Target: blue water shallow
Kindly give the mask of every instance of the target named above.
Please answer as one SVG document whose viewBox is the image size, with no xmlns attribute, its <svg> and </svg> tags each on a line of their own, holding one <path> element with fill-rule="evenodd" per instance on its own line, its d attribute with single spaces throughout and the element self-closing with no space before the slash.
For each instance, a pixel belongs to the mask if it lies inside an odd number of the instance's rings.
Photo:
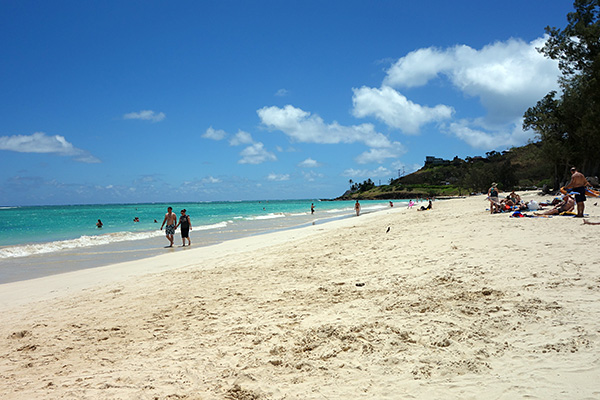
<svg viewBox="0 0 600 400">
<path fill-rule="evenodd" d="M 353 201 L 322 201 L 310 200 L 297 200 L 140 204 L 73 205 L 63 206 L 0 207 L 0 283 L 26 279 L 158 255 L 165 251 L 164 246 L 168 244 L 160 227 L 169 205 L 179 217 L 181 209 L 186 209 L 192 223 L 191 241 L 194 246 L 208 245 L 236 238 L 327 221 L 354 215 Z M 389 208 L 389 201 L 361 201 L 363 214 Z M 175 244 L 182 245 L 178 230 L 175 235 Z M 103 228 L 96 228 L 97 219 L 102 219 Z M 315 204 L 315 214 L 310 213 L 311 204 Z M 402 206 L 404 202 L 396 202 L 396 206 Z M 137 216 L 140 222 L 133 222 Z"/>
</svg>

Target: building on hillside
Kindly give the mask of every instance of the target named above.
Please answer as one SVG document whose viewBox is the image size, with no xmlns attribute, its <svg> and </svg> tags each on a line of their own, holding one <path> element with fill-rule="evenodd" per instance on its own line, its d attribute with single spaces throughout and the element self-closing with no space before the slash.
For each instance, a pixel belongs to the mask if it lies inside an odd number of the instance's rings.
<svg viewBox="0 0 600 400">
<path fill-rule="evenodd" d="M 425 165 L 425 167 L 431 166 L 448 165 L 451 163 L 449 160 L 445 160 L 441 158 L 437 158 L 432 156 L 426 156 Z"/>
</svg>

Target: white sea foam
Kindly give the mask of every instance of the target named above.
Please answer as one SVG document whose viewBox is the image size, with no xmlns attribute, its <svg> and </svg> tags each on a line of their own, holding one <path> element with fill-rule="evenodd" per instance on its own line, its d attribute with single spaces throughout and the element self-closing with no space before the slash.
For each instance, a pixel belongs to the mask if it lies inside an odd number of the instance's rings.
<svg viewBox="0 0 600 400">
<path fill-rule="evenodd" d="M 159 230 L 154 231 L 140 232 L 122 232 L 93 236 L 84 235 L 76 239 L 24 245 L 13 246 L 0 249 L 0 259 L 23 257 L 34 255 L 43 254 L 67 250 L 108 244 L 118 242 L 126 241 L 141 240 L 159 236 L 164 233 Z"/>
<path fill-rule="evenodd" d="M 193 229 L 198 230 L 208 230 L 222 228 L 226 227 L 229 224 L 226 222 L 221 222 L 219 223 L 218 223 L 210 225 L 205 225 L 197 227 L 193 227 Z"/>
<path fill-rule="evenodd" d="M 332 209 L 325 211 L 328 213 L 332 213 L 330 214 L 337 213 L 341 213 L 351 211 L 354 209 L 350 208 L 345 208 L 343 209 Z"/>
<path fill-rule="evenodd" d="M 248 220 L 264 220 L 269 219 L 280 218 L 285 217 L 285 214 L 281 213 L 268 213 L 270 214 L 245 218 Z"/>
</svg>

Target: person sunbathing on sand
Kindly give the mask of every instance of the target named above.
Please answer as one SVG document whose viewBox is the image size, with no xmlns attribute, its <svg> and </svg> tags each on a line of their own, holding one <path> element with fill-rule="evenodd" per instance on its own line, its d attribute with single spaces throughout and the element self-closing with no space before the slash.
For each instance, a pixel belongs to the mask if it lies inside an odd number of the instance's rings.
<svg viewBox="0 0 600 400">
<path fill-rule="evenodd" d="M 541 212 L 534 212 L 534 215 L 540 216 L 541 215 L 557 215 L 563 212 L 571 212 L 575 207 L 575 200 L 571 195 L 567 194 L 564 197 L 562 202 L 551 209 Z"/>
</svg>

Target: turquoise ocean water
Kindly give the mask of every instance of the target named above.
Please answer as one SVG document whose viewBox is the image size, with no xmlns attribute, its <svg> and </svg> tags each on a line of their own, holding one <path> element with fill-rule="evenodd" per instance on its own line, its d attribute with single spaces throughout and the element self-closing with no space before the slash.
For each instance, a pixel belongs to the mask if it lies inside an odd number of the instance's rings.
<svg viewBox="0 0 600 400">
<path fill-rule="evenodd" d="M 160 229 L 167 207 L 172 206 L 176 215 L 180 216 L 180 210 L 185 208 L 191 219 L 193 229 L 190 235 L 193 246 L 209 245 L 231 239 L 267 232 L 324 222 L 353 215 L 354 201 L 285 200 L 275 201 L 208 202 L 198 203 L 82 205 L 18 207 L 0 207 L 0 283 L 39 277 L 47 275 L 127 261 L 162 254 L 166 251 L 180 251 L 185 249 L 164 249 L 168 243 Z M 361 201 L 363 213 L 368 213 L 390 207 L 388 201 Z M 175 235 L 175 245 L 182 245 L 178 230 Z M 100 229 L 95 226 L 98 219 L 102 220 L 104 226 Z M 310 212 L 311 202 L 315 204 L 315 215 Z M 136 216 L 140 222 L 133 222 Z"/>
</svg>

